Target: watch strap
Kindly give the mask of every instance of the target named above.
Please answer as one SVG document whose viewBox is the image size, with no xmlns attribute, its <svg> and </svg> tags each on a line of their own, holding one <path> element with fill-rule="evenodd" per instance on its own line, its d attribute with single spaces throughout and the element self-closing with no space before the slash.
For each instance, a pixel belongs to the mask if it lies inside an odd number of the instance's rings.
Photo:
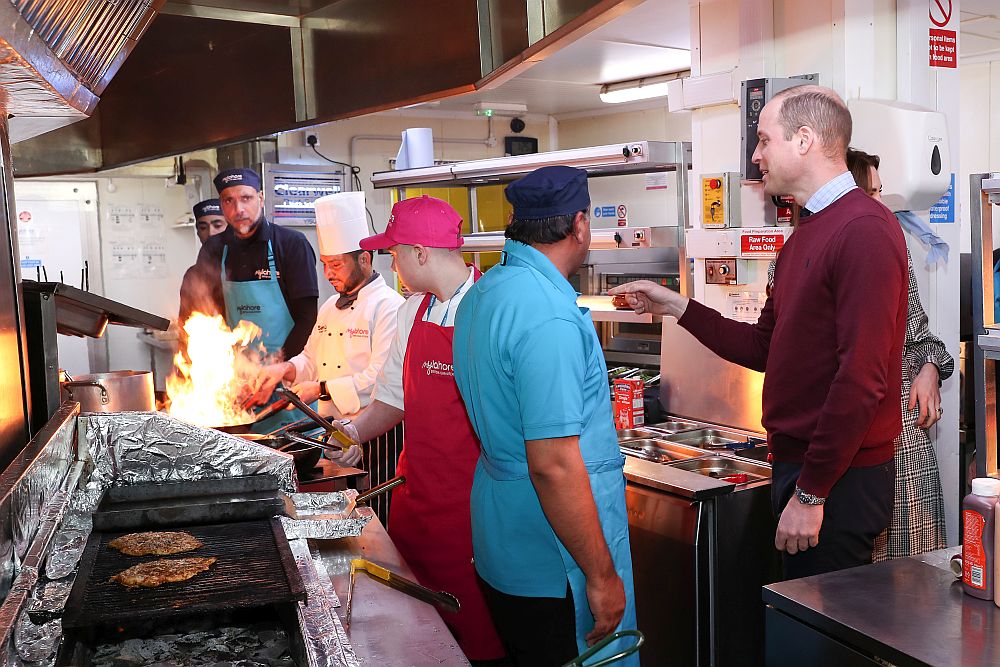
<svg viewBox="0 0 1000 667">
<path fill-rule="evenodd" d="M 806 505 L 813 505 L 813 506 L 825 504 L 826 498 L 807 493 L 796 485 L 795 490 L 795 494 L 799 502 Z"/>
<path fill-rule="evenodd" d="M 319 399 L 322 400 L 327 401 L 331 400 L 331 396 L 328 391 L 327 384 L 326 380 L 320 380 L 319 382 L 320 394 Z"/>
</svg>

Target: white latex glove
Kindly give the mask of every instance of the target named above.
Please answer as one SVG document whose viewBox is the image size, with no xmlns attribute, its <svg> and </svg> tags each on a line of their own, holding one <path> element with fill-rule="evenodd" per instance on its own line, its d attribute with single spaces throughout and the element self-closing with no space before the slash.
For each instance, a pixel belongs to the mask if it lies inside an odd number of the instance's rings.
<svg viewBox="0 0 1000 667">
<path fill-rule="evenodd" d="M 352 442 L 357 443 L 361 442 L 358 431 L 354 424 L 349 422 L 346 423 L 342 420 L 333 420 L 331 423 L 335 429 L 348 436 Z"/>
<path fill-rule="evenodd" d="M 362 458 L 361 448 L 357 445 L 352 445 L 348 450 L 339 452 L 331 451 L 326 452 L 327 457 L 339 465 L 346 467 L 356 467 Z"/>
</svg>

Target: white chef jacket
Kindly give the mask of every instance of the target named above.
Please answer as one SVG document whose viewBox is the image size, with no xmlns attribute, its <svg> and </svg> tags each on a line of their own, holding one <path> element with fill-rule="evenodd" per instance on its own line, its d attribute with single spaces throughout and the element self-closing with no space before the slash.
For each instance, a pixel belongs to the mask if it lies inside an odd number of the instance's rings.
<svg viewBox="0 0 1000 667">
<path fill-rule="evenodd" d="M 377 376 L 374 398 L 400 410 L 404 410 L 404 404 L 402 378 L 403 364 L 409 335 L 421 303 L 426 293 L 417 293 L 408 298 L 403 306 L 398 310 L 396 331 L 388 355 Z M 435 300 L 433 304 L 425 314 L 425 320 L 446 327 L 453 327 L 460 302 L 474 282 L 474 270 L 470 268 L 469 277 L 452 298 L 444 302 Z"/>
<path fill-rule="evenodd" d="M 340 310 L 336 309 L 337 295 L 332 296 L 320 307 L 316 322 L 302 352 L 289 360 L 296 367 L 295 383 L 325 380 L 332 401 L 319 401 L 319 412 L 325 416 L 333 415 L 332 404 L 344 415 L 354 415 L 369 403 L 377 374 L 387 357 L 396 331 L 397 311 L 404 302 L 403 297 L 390 287 L 380 275 L 359 291 L 357 300 L 347 308 Z"/>
</svg>

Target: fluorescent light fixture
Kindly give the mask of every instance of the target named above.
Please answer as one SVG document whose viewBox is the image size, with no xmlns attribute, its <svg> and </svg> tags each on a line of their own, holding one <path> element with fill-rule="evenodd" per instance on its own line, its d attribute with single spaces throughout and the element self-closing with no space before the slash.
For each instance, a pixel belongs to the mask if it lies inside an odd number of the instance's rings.
<svg viewBox="0 0 1000 667">
<path fill-rule="evenodd" d="M 528 110 L 526 104 L 512 103 L 488 102 L 479 102 L 473 105 L 473 109 L 477 115 L 489 117 L 494 116 L 516 116 L 525 115 Z"/>
<path fill-rule="evenodd" d="M 679 73 L 666 74 L 602 85 L 600 92 L 600 98 L 602 102 L 611 104 L 622 103 L 668 96 L 668 82 L 679 77 Z"/>
</svg>

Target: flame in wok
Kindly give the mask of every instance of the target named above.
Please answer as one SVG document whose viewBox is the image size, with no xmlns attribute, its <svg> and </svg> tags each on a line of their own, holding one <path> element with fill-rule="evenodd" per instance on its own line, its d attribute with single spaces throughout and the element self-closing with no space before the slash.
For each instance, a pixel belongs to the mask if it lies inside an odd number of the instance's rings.
<svg viewBox="0 0 1000 667">
<path fill-rule="evenodd" d="M 246 423 L 253 420 L 253 414 L 240 407 L 243 390 L 256 374 L 261 354 L 250 344 L 261 334 L 261 329 L 253 323 L 241 320 L 232 331 L 222 317 L 195 312 L 182 324 L 188 339 L 186 358 L 180 351 L 174 358 L 174 372 L 166 381 L 170 415 L 193 424 L 203 426 L 222 426 Z"/>
</svg>

